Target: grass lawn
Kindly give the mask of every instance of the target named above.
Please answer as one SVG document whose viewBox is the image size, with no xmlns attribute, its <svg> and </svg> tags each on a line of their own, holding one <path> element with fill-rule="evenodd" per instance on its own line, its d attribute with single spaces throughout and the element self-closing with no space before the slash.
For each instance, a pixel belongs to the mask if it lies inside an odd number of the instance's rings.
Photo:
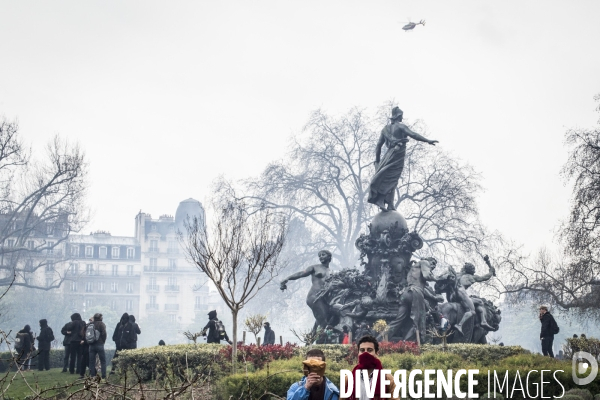
<svg viewBox="0 0 600 400">
<path fill-rule="evenodd" d="M 6 372 L 0 376 L 4 379 L 0 387 L 0 392 L 4 394 L 0 398 L 22 399 L 26 396 L 33 394 L 29 386 L 38 392 L 44 389 L 49 389 L 55 386 L 63 386 L 71 384 L 79 379 L 78 374 L 61 373 L 62 368 L 56 368 L 41 372 L 36 370 L 19 374 L 11 381 L 17 371 L 11 371 L 7 377 Z M 42 397 L 49 397 L 65 390 L 63 389 L 49 391 L 44 393 Z M 68 390 L 72 392 L 82 387 L 81 384 L 75 384 Z"/>
</svg>

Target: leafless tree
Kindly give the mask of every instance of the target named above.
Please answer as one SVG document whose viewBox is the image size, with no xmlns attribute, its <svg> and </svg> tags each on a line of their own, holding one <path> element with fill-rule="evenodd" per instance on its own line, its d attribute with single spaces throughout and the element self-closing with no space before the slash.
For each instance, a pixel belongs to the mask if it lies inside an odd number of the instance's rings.
<svg viewBox="0 0 600 400">
<path fill-rule="evenodd" d="M 69 255 L 67 251 L 63 251 L 71 233 L 79 230 L 87 220 L 87 212 L 84 205 L 87 184 L 88 166 L 83 152 L 77 145 L 73 145 L 56 135 L 46 148 L 45 157 L 33 159 L 31 149 L 26 147 L 20 135 L 17 123 L 1 118 L 0 128 L 0 286 L 14 285 L 48 290 L 59 287 L 65 278 L 65 272 L 58 268 Z M 41 284 L 31 279 L 35 272 L 44 268 L 54 279 L 48 284 Z"/>
<path fill-rule="evenodd" d="M 267 318 L 266 315 L 259 314 L 255 314 L 247 317 L 244 322 L 245 327 L 249 331 L 254 335 L 257 346 L 259 343 L 259 339 L 258 335 L 263 328 L 263 325 Z"/>
<path fill-rule="evenodd" d="M 292 217 L 302 220 L 313 233 L 311 251 L 329 248 L 343 267 L 349 267 L 356 264 L 358 255 L 354 245 L 356 239 L 366 228 L 378 207 L 367 203 L 370 180 L 374 172 L 375 146 L 381 130 L 391 109 L 391 105 L 387 104 L 373 115 L 356 107 L 339 117 L 332 117 L 320 109 L 312 113 L 302 133 L 292 138 L 291 148 L 285 159 L 271 163 L 259 177 L 245 182 L 251 205 L 289 211 Z M 411 229 L 416 229 L 439 259 L 445 259 L 454 252 L 459 255 L 476 250 L 486 237 L 486 232 L 479 222 L 476 196 L 481 189 L 478 174 L 468 165 L 441 150 L 412 141 L 408 149 L 405 167 L 396 196 L 398 209 L 405 217 Z M 413 124 L 413 129 L 423 131 L 422 124 Z"/>
<path fill-rule="evenodd" d="M 505 270 L 508 274 L 506 278 L 501 280 L 509 283 L 503 287 L 503 292 L 509 294 L 508 299 L 517 302 L 524 298 L 528 298 L 538 303 L 546 303 L 554 305 L 564 310 L 570 310 L 569 315 L 600 318 L 600 126 L 590 129 L 571 129 L 566 132 L 566 144 L 570 147 L 568 159 L 562 171 L 564 178 L 573 184 L 573 192 L 569 219 L 560 227 L 558 239 L 563 251 L 559 253 L 553 253 L 545 249 L 540 250 L 536 257 L 529 258 L 515 252 L 504 258 Z M 600 95 L 596 95 L 596 101 L 600 101 Z"/>
<path fill-rule="evenodd" d="M 237 360 L 237 335 L 238 313 L 263 288 L 276 277 L 281 267 L 280 254 L 285 241 L 286 227 L 285 219 L 272 210 L 266 208 L 250 214 L 245 203 L 223 193 L 217 193 L 217 200 L 213 203 L 214 219 L 210 231 L 203 222 L 196 218 L 187 222 L 187 237 L 183 238 L 183 244 L 190 258 L 197 266 L 215 285 L 218 292 L 232 314 L 233 324 L 233 360 Z"/>
</svg>

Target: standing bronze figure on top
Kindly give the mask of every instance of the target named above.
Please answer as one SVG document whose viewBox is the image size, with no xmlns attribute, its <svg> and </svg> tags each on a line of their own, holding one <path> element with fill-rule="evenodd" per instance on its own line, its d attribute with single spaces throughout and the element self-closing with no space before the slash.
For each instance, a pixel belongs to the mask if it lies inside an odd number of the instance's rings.
<svg viewBox="0 0 600 400">
<path fill-rule="evenodd" d="M 413 131 L 402 122 L 403 112 L 399 107 L 393 107 L 389 124 L 384 127 L 381 133 L 380 138 L 376 147 L 375 172 L 370 184 L 370 190 L 368 202 L 377 205 L 382 211 L 395 210 L 394 199 L 395 192 L 404 166 L 406 151 L 406 145 L 409 137 L 419 141 L 435 145 L 438 141 L 428 139 Z M 381 151 L 384 144 L 389 148 L 381 160 Z M 387 202 L 387 208 L 384 206 Z"/>
</svg>

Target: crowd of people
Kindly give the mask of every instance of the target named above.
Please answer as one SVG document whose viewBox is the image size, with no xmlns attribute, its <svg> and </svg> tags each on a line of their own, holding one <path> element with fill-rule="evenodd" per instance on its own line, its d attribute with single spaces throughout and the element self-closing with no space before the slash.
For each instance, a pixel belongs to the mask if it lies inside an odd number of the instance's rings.
<svg viewBox="0 0 600 400">
<path fill-rule="evenodd" d="M 64 347 L 63 373 L 78 374 L 80 378 L 84 378 L 88 367 L 91 378 L 100 375 L 102 379 L 106 379 L 106 355 L 104 347 L 107 339 L 107 330 L 101 313 L 96 313 L 85 323 L 79 313 L 74 313 L 70 316 L 70 320 L 62 327 L 61 332 L 64 337 L 62 343 Z M 51 344 L 55 339 L 53 331 L 49 326 L 46 319 L 39 320 L 40 334 L 35 337 L 29 325 L 27 325 L 15 335 L 15 341 L 14 348 L 17 355 L 17 366 L 24 371 L 30 371 L 36 363 L 38 371 L 50 370 L 50 360 L 49 356 Z M 137 339 L 141 331 L 139 326 L 136 322 L 135 316 L 124 313 L 114 330 L 112 339 L 115 343 L 116 349 L 113 360 L 117 357 L 121 350 L 137 348 Z M 96 368 L 97 358 L 100 365 L 100 372 Z M 34 343 L 38 342 L 37 349 Z"/>
</svg>

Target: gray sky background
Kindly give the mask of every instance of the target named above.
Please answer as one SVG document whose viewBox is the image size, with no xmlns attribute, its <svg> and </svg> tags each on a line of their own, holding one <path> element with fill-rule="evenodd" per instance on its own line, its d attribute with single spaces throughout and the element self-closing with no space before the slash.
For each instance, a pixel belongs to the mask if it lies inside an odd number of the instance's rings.
<svg viewBox="0 0 600 400">
<path fill-rule="evenodd" d="M 428 125 L 430 137 L 441 141 L 439 145 L 472 164 L 482 175 L 486 192 L 479 198 L 484 223 L 533 249 L 552 240 L 552 231 L 569 210 L 569 190 L 558 175 L 567 155 L 562 141 L 567 127 L 593 127 L 598 118 L 592 96 L 600 91 L 600 2 L 595 0 L 570 2 L 558 1 L 218 1 L 0 1 L 0 114 L 19 121 L 24 137 L 39 148 L 56 133 L 80 142 L 91 162 L 91 187 L 89 199 L 95 217 L 85 231 L 104 229 L 115 235 L 133 235 L 134 217 L 140 209 L 153 215 L 174 214 L 178 202 L 189 197 L 205 200 L 211 181 L 220 174 L 239 179 L 259 173 L 269 161 L 284 156 L 288 135 L 301 129 L 311 110 L 321 107 L 332 113 L 344 112 L 352 106 L 374 107 L 395 98 L 409 120 L 422 119 Z M 400 29 L 409 18 L 428 22 L 407 33 Z"/>
</svg>

